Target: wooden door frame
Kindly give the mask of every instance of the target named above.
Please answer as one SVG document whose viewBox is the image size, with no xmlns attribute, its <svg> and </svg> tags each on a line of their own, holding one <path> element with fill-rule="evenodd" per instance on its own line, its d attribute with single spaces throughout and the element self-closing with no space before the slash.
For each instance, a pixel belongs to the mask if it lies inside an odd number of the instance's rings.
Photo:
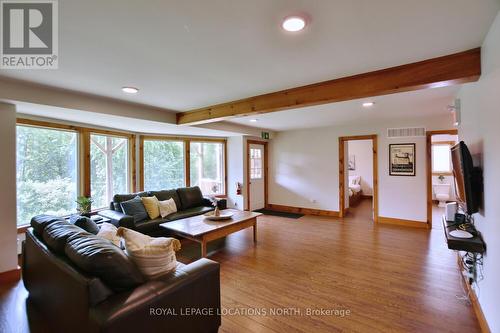
<svg viewBox="0 0 500 333">
<path fill-rule="evenodd" d="M 250 145 L 255 144 L 264 145 L 264 206 L 268 208 L 268 142 L 266 141 L 252 140 L 248 139 L 246 145 L 246 179 L 245 183 L 247 198 L 247 208 L 246 210 L 250 211 Z"/>
<path fill-rule="evenodd" d="M 426 131 L 426 177 L 427 199 L 427 224 L 429 229 L 432 228 L 432 136 L 435 135 L 445 134 L 448 135 L 458 135 L 458 129 L 450 129 L 448 130 L 444 130 Z"/>
<path fill-rule="evenodd" d="M 378 213 L 379 209 L 378 204 L 378 171 L 378 135 L 374 134 L 373 135 L 369 135 L 349 136 L 339 137 L 339 217 L 344 217 L 346 212 L 345 203 L 345 183 L 344 179 L 345 167 L 344 155 L 345 151 L 344 146 L 347 141 L 368 140 L 372 140 L 373 160 L 373 219 L 374 223 L 378 223 Z"/>
</svg>

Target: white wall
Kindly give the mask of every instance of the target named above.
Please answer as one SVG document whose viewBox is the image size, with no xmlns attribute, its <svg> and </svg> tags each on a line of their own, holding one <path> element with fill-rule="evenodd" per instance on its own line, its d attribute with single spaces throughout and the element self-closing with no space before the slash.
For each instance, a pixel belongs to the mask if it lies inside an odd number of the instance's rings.
<svg viewBox="0 0 500 333">
<path fill-rule="evenodd" d="M 500 319 L 498 313 L 500 306 L 500 209 L 499 201 L 500 189 L 500 95 L 500 12 L 496 18 L 484 42 L 482 49 L 482 75 L 479 82 L 465 85 L 458 94 L 462 104 L 462 121 L 459 127 L 459 138 L 467 144 L 475 162 L 482 165 L 484 178 L 484 204 L 479 213 L 475 215 L 476 226 L 480 230 L 487 245 L 487 252 L 484 259 L 484 280 L 479 283 L 480 290 L 477 292 L 481 306 L 492 332 L 500 332 Z"/>
<path fill-rule="evenodd" d="M 15 107 L 11 105 L 0 103 L 0 150 L 2 154 L 0 161 L 0 211 L 1 215 L 0 222 L 0 272 L 10 271 L 17 268 L 17 242 L 16 211 L 16 113 Z"/>
<path fill-rule="evenodd" d="M 422 119 L 379 120 L 366 123 L 330 127 L 278 132 L 270 145 L 270 165 L 269 202 L 275 204 L 335 211 L 339 211 L 338 198 L 338 136 L 378 134 L 379 204 L 379 216 L 426 222 L 426 214 L 425 137 L 417 138 L 387 139 L 387 127 L 409 127 L 424 126 L 429 130 L 450 129 L 452 122 L 451 116 L 447 115 L 441 117 Z M 388 176 L 388 143 L 412 143 L 416 143 L 416 177 Z"/>
<path fill-rule="evenodd" d="M 227 200 L 229 208 L 244 209 L 244 195 L 236 195 L 236 183 L 240 183 L 244 186 L 244 141 L 242 135 L 237 137 L 229 137 L 227 141 L 227 166 L 228 178 L 227 187 L 228 185 L 227 193 L 228 197 Z"/>
<path fill-rule="evenodd" d="M 354 155 L 355 157 L 355 170 L 349 170 L 349 176 L 361 176 L 361 181 L 360 183 L 362 191 L 364 195 L 373 195 L 373 149 L 372 140 L 353 140 L 348 142 L 348 152 L 349 156 Z"/>
</svg>

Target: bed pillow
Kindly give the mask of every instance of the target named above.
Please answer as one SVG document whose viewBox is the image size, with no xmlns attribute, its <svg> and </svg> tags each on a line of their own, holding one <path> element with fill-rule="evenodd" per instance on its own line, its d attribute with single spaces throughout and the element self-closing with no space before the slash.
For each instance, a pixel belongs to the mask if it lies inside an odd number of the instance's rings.
<svg viewBox="0 0 500 333">
<path fill-rule="evenodd" d="M 137 196 L 133 198 L 133 199 L 121 202 L 121 206 L 124 214 L 131 216 L 134 218 L 134 222 L 139 222 L 147 219 L 148 218 L 148 214 L 143 204 L 140 196 Z"/>
<path fill-rule="evenodd" d="M 177 207 L 175 202 L 173 198 L 167 200 L 161 201 L 158 202 L 159 206 L 159 209 L 161 217 L 164 218 L 169 215 L 173 213 L 177 212 Z"/>
<path fill-rule="evenodd" d="M 359 185 L 360 183 L 360 176 L 356 176 L 352 175 L 354 176 L 349 176 L 349 185 Z"/>
<path fill-rule="evenodd" d="M 136 265 L 140 272 L 148 279 L 154 278 L 176 269 L 177 264 L 175 252 L 180 250 L 181 244 L 176 238 L 158 237 L 154 238 L 130 229 L 120 227 L 117 234 L 123 238 L 126 253 L 129 257 Z"/>
</svg>

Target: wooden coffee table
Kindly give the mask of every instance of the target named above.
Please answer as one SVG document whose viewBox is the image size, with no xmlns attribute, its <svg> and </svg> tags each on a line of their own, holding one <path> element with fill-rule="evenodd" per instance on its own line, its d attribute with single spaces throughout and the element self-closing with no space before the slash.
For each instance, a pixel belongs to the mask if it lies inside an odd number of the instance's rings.
<svg viewBox="0 0 500 333">
<path fill-rule="evenodd" d="M 206 258 L 207 250 L 207 242 L 224 237 L 230 234 L 246 228 L 253 227 L 253 234 L 254 244 L 257 240 L 257 217 L 263 214 L 246 211 L 241 211 L 233 209 L 227 209 L 223 212 L 233 212 L 234 214 L 230 220 L 212 221 L 205 219 L 205 215 L 200 215 L 161 224 L 160 226 L 173 232 L 178 235 L 195 241 L 201 244 L 201 256 Z"/>
</svg>

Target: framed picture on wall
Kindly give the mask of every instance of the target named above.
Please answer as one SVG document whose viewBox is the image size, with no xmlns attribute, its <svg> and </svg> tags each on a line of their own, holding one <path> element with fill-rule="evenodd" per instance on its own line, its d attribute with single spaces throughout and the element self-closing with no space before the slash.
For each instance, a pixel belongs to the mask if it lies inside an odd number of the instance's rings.
<svg viewBox="0 0 500 333">
<path fill-rule="evenodd" d="M 415 143 L 408 143 L 404 144 L 389 144 L 389 175 L 394 176 L 415 176 Z"/>
<path fill-rule="evenodd" d="M 348 162 L 348 170 L 355 170 L 355 155 L 349 155 Z"/>
</svg>

